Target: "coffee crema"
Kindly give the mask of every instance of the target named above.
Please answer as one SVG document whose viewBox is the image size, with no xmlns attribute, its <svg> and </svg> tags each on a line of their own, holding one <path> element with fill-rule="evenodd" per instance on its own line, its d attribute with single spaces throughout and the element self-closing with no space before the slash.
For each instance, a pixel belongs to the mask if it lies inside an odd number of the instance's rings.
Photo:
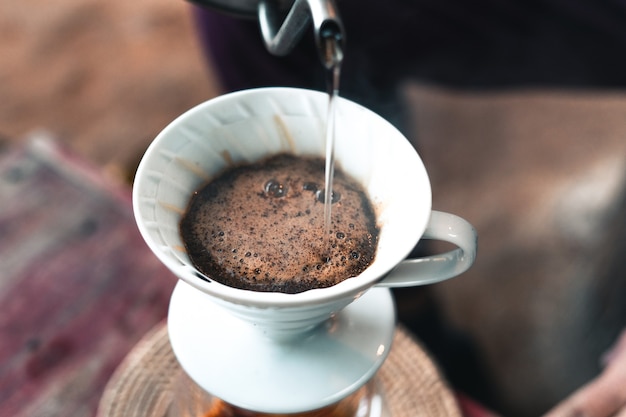
<svg viewBox="0 0 626 417">
<path fill-rule="evenodd" d="M 310 289 L 329 287 L 363 272 L 373 261 L 377 247 L 378 231 L 374 209 L 363 187 L 339 169 L 335 170 L 332 199 L 333 203 L 332 220 L 328 236 L 324 236 L 324 159 L 281 154 L 256 163 L 231 168 L 211 181 L 193 195 L 180 224 L 181 236 L 189 257 L 196 268 L 209 278 L 235 288 L 269 292 L 299 293 Z"/>
</svg>

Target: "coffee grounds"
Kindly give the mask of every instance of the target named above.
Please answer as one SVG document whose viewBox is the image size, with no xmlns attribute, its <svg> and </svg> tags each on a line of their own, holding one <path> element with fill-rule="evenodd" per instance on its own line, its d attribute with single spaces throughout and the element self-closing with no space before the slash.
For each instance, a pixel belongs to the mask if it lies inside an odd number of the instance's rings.
<svg viewBox="0 0 626 417">
<path fill-rule="evenodd" d="M 328 236 L 324 236 L 324 160 L 282 154 L 260 162 L 229 169 L 195 193 L 181 222 L 181 233 L 187 252 L 195 267 L 208 277 L 222 283 L 236 288 L 270 292 L 298 293 L 314 288 L 330 287 L 345 279 L 359 275 L 374 260 L 378 234 L 374 210 L 363 188 L 339 169 L 335 169 L 333 188 L 332 221 Z"/>
</svg>

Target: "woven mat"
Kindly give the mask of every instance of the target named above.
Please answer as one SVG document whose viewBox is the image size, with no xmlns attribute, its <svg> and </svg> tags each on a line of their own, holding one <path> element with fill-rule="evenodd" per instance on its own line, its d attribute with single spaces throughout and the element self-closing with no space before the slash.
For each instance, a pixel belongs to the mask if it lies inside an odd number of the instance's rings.
<svg viewBox="0 0 626 417">
<path fill-rule="evenodd" d="M 164 417 L 171 400 L 172 386 L 180 369 L 169 343 L 166 325 L 159 325 L 142 339 L 120 365 L 110 380 L 100 401 L 98 417 Z M 438 370 L 425 351 L 421 347 L 402 327 L 398 327 L 389 356 L 379 371 L 378 377 L 383 387 L 392 417 L 461 417 L 461 413 L 454 397 Z"/>
</svg>

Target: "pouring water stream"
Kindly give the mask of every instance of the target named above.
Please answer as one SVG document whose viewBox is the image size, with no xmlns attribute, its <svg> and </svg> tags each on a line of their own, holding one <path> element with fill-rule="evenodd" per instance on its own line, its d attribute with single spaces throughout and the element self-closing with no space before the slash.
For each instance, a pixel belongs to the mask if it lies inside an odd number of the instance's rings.
<svg viewBox="0 0 626 417">
<path fill-rule="evenodd" d="M 343 58 L 343 50 L 341 49 L 340 38 L 335 34 L 331 34 L 322 38 L 323 56 L 323 62 L 326 68 L 327 74 L 327 90 L 329 98 L 328 107 L 326 132 L 325 173 L 324 204 L 324 236 L 329 239 L 331 223 L 331 214 L 334 197 L 332 189 L 334 173 L 334 153 L 335 131 L 336 105 L 338 99 L 341 65 Z"/>
</svg>

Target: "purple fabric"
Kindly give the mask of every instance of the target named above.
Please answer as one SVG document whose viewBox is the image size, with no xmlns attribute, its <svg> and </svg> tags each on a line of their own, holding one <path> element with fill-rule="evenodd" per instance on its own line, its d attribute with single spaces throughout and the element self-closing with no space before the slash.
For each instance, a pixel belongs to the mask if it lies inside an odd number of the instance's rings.
<svg viewBox="0 0 626 417">
<path fill-rule="evenodd" d="M 318 66 L 317 55 L 307 47 L 307 53 L 301 50 L 287 57 L 275 57 L 266 50 L 262 40 L 258 23 L 254 20 L 241 19 L 204 9 L 197 9 L 195 14 L 198 25 L 198 32 L 207 55 L 214 64 L 225 89 L 229 91 L 255 87 L 280 85 L 287 86 L 310 86 L 310 78 L 315 75 L 313 69 L 321 70 Z"/>
<path fill-rule="evenodd" d="M 562 85 L 625 86 L 626 81 L 626 3 L 622 0 L 605 0 L 601 2 L 590 0 L 425 0 L 388 0 L 382 1 L 336 0 L 346 30 L 347 42 L 343 91 L 391 86 L 408 76 L 430 82 L 459 86 L 483 88 L 524 85 Z M 282 58 L 273 57 L 264 50 L 256 21 L 241 20 L 204 10 L 197 12 L 199 34 L 204 38 L 207 51 L 220 69 L 225 87 L 230 90 L 260 85 L 294 85 L 323 87 L 319 65 L 310 37 L 301 43 L 289 56 Z"/>
</svg>

